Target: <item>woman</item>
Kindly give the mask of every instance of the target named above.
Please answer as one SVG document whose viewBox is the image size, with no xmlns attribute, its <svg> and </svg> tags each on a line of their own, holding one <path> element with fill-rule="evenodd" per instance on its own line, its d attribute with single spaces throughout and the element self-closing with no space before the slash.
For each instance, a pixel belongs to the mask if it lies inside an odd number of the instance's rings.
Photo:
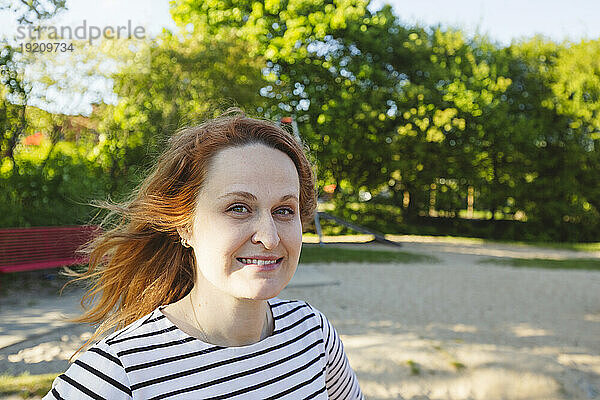
<svg viewBox="0 0 600 400">
<path fill-rule="evenodd" d="M 302 242 L 302 229 L 311 221 L 316 205 L 314 174 L 301 146 L 291 135 L 270 122 L 248 118 L 237 112 L 176 133 L 172 138 L 153 171 L 125 204 L 117 206 L 104 203 L 113 216 L 119 216 L 119 223 L 89 244 L 90 268 L 80 279 L 94 278 L 95 284 L 85 296 L 83 301 L 99 300 L 79 321 L 101 324 L 88 344 L 113 331 L 86 351 L 57 379 L 45 399 L 271 399 L 363 399 L 357 379 L 349 364 L 338 335 L 325 316 L 305 302 L 280 300 L 276 297 L 292 278 L 298 263 Z"/>
</svg>

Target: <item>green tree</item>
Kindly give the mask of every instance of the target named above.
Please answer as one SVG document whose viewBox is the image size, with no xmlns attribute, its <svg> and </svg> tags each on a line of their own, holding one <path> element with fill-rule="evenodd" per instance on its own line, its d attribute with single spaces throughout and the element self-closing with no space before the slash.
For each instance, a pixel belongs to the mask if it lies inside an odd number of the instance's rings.
<svg viewBox="0 0 600 400">
<path fill-rule="evenodd" d="M 0 43 L 3 47 L 0 51 L 0 168 L 10 168 L 13 174 L 19 175 L 19 168 L 14 159 L 15 148 L 26 129 L 27 123 L 25 116 L 28 100 L 28 96 L 31 90 L 31 82 L 27 82 L 23 78 L 24 65 L 21 51 L 15 47 L 5 38 Z M 65 8 L 65 0 L 50 0 L 43 2 L 36 0 L 18 2 L 3 0 L 0 3 L 0 10 L 7 10 L 12 12 L 20 24 L 27 25 L 34 25 L 55 15 Z"/>
<path fill-rule="evenodd" d="M 139 180 L 135 176 L 143 173 L 166 140 L 176 129 L 215 115 L 232 106 L 240 106 L 248 110 L 261 105 L 259 90 L 263 82 L 261 72 L 262 60 L 258 56 L 250 57 L 251 50 L 245 42 L 236 42 L 234 38 L 217 39 L 195 34 L 186 34 L 183 39 L 168 32 L 149 45 L 149 64 L 147 69 L 141 72 L 134 68 L 126 68 L 114 75 L 115 91 L 119 98 L 117 105 L 104 105 L 99 108 L 94 118 L 98 119 L 98 130 L 101 136 L 98 160 L 110 177 L 111 193 L 122 192 Z"/>
<path fill-rule="evenodd" d="M 537 38 L 529 41 L 513 46 L 510 50 L 517 59 L 521 60 L 526 71 L 523 86 L 531 101 L 528 105 L 527 118 L 532 121 L 531 138 L 533 145 L 527 170 L 526 181 L 522 183 L 520 195 L 529 221 L 551 232 L 560 232 L 561 237 L 555 238 L 564 240 L 584 231 L 598 228 L 597 175 L 591 171 L 598 170 L 598 156 L 597 145 L 599 125 L 598 121 L 600 72 L 596 58 L 600 55 L 598 41 L 559 45 Z"/>
</svg>

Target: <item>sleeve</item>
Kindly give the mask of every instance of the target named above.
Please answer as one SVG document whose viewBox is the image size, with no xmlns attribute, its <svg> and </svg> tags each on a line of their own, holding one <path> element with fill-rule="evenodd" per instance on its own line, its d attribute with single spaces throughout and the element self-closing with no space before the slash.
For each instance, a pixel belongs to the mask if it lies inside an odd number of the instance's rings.
<svg viewBox="0 0 600 400">
<path fill-rule="evenodd" d="M 104 399 L 116 400 L 133 399 L 127 375 L 119 358 L 113 354 L 109 345 L 102 341 L 89 349 L 78 358 L 66 371 L 54 380 L 51 391 L 41 400 Z"/>
<path fill-rule="evenodd" d="M 326 317 L 319 311 L 313 307 L 309 306 L 319 318 L 324 338 L 325 355 L 326 365 L 326 388 L 328 393 L 329 399 L 336 400 L 364 400 L 356 375 L 350 365 L 344 350 L 344 346 L 335 329 Z"/>
</svg>

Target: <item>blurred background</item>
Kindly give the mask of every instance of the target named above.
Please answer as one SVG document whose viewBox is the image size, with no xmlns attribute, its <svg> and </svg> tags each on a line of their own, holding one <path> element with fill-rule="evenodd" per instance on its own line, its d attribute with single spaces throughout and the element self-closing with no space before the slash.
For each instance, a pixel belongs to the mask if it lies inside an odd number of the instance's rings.
<svg viewBox="0 0 600 400">
<path fill-rule="evenodd" d="M 318 166 L 318 186 L 323 199 L 322 210 L 384 233 L 453 235 L 510 240 L 583 242 L 598 240 L 600 229 L 600 55 L 599 28 L 593 18 L 600 14 L 600 6 L 591 1 L 556 2 L 480 1 L 377 2 L 346 0 L 319 2 L 302 0 L 236 1 L 157 0 L 151 1 L 1 1 L 3 47 L 0 59 L 0 185 L 0 227 L 18 227 L 85 224 L 94 212 L 86 203 L 97 198 L 121 199 L 142 179 L 167 137 L 177 128 L 210 118 L 231 106 L 241 106 L 249 115 L 274 119 L 292 115 Z M 72 46 L 70 50 L 31 51 L 33 42 L 52 42 L 51 27 L 116 27 L 127 23 L 144 28 L 143 38 L 53 40 Z M 18 35 L 37 25 L 46 27 L 34 41 Z M 346 233 L 346 228 L 324 222 L 324 233 Z"/>
<path fill-rule="evenodd" d="M 172 132 L 238 106 L 251 116 L 294 122 L 316 165 L 325 246 L 316 246 L 316 226 L 308 227 L 296 276 L 280 296 L 307 300 L 335 323 L 367 399 L 564 400 L 600 398 L 600 24 L 600 3 L 590 0 L 475 1 L 263 0 L 0 0 L 0 379 L 0 399 L 41 398 L 67 366 L 70 355 L 89 338 L 94 327 L 65 321 L 81 313 L 82 286 L 73 285 L 59 297 L 57 292 L 67 280 L 56 267 L 85 263 L 72 254 L 93 227 L 86 227 L 98 211 L 87 203 L 99 199 L 124 200 L 146 175 Z M 386 244 L 368 243 L 373 235 L 356 235 L 356 228 L 385 234 Z"/>
</svg>

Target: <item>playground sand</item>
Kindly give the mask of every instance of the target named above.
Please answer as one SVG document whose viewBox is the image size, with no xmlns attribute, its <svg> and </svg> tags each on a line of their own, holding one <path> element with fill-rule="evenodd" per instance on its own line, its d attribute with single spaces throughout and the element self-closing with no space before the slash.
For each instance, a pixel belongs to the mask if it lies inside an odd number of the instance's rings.
<svg viewBox="0 0 600 400">
<path fill-rule="evenodd" d="M 302 298 L 325 313 L 340 333 L 352 366 L 356 371 L 365 396 L 371 400 L 398 399 L 564 400 L 579 399 L 600 399 L 600 271 L 574 271 L 508 267 L 477 263 L 479 256 L 444 253 L 434 253 L 440 262 L 436 264 L 319 264 L 321 272 L 339 280 L 341 285 L 298 289 L 287 289 L 281 294 L 290 298 Z"/>
<path fill-rule="evenodd" d="M 336 284 L 286 288 L 278 297 L 305 300 L 325 313 L 340 333 L 351 364 L 357 374 L 364 393 L 369 400 L 400 399 L 436 399 L 535 400 L 600 399 L 600 271 L 575 271 L 517 268 L 477 263 L 482 255 L 441 252 L 428 248 L 440 261 L 432 264 L 313 264 L 309 267 Z M 66 328 L 0 352 L 0 371 L 16 373 L 28 370 L 32 373 L 61 372 L 66 366 L 65 358 L 87 338 L 87 330 L 82 326 Z M 411 245 L 401 249 L 411 251 Z"/>
</svg>

